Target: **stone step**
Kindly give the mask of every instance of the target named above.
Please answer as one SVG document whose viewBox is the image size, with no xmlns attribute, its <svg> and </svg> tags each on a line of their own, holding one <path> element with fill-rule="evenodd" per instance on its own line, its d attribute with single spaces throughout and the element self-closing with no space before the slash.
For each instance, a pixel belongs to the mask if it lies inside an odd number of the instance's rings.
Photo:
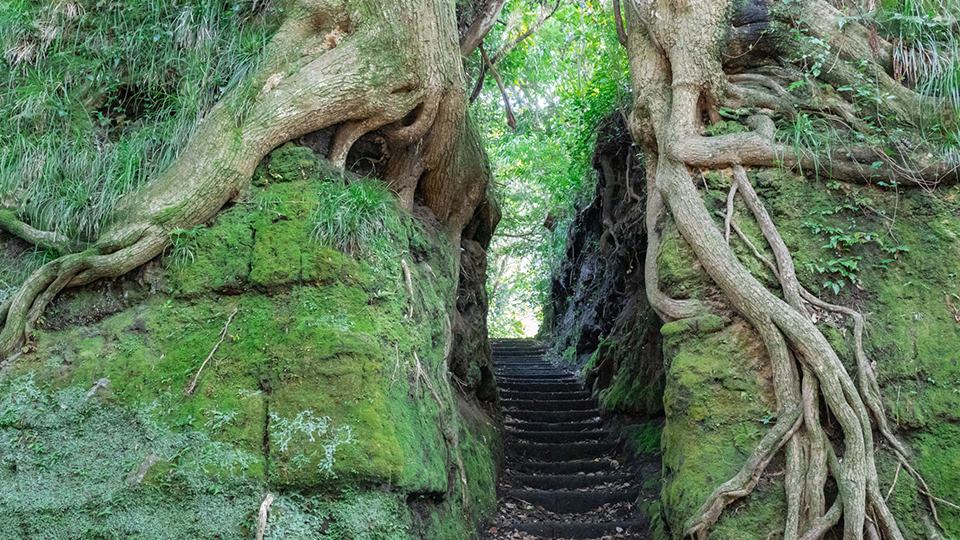
<svg viewBox="0 0 960 540">
<path fill-rule="evenodd" d="M 497 375 L 498 382 L 505 381 L 520 381 L 536 383 L 544 383 L 565 382 L 579 384 L 579 380 L 574 376 L 566 374 L 561 374 L 546 373 L 542 374 L 521 374 Z"/>
<path fill-rule="evenodd" d="M 506 447 L 506 453 L 512 457 L 525 457 L 545 461 L 559 462 L 594 458 L 598 458 L 616 448 L 616 442 L 604 442 L 594 441 L 592 442 L 550 443 L 516 442 Z"/>
<path fill-rule="evenodd" d="M 565 475 L 583 473 L 585 474 L 606 472 L 607 473 L 613 473 L 616 471 L 608 461 L 597 459 L 588 459 L 586 460 L 575 460 L 563 462 L 538 462 L 526 461 L 519 463 L 514 463 L 507 467 L 515 471 L 528 474 L 555 475 Z"/>
<path fill-rule="evenodd" d="M 601 428 L 603 424 L 600 420 L 589 419 L 577 422 L 506 422 L 505 425 L 508 429 L 513 429 L 533 432 L 534 431 L 582 431 L 595 430 Z"/>
<path fill-rule="evenodd" d="M 518 363 L 507 363 L 494 360 L 493 367 L 497 371 L 508 370 L 531 370 L 555 372 L 566 372 L 566 370 L 562 370 L 546 363 L 534 363 L 530 362 Z"/>
<path fill-rule="evenodd" d="M 540 506 L 545 510 L 559 514 L 569 514 L 586 512 L 598 509 L 607 503 L 634 502 L 639 494 L 637 487 L 625 490 L 610 490 L 578 491 L 530 490 L 511 489 L 503 491 L 503 496 L 517 499 L 536 506 Z"/>
<path fill-rule="evenodd" d="M 521 399 L 552 400 L 575 399 L 592 399 L 591 393 L 585 390 L 580 390 L 564 392 L 528 392 L 520 390 L 505 389 L 501 389 L 500 395 L 502 399 Z"/>
<path fill-rule="evenodd" d="M 610 484 L 624 484 L 634 480 L 633 475 L 621 474 L 595 474 L 591 475 L 583 474 L 575 475 L 514 475 L 504 480 L 513 488 L 526 487 L 543 490 L 572 489 L 588 488 Z"/>
<path fill-rule="evenodd" d="M 597 441 L 613 437 L 613 432 L 608 430 L 602 431 L 536 431 L 514 430 L 507 430 L 506 435 L 512 439 L 530 442 L 539 443 L 555 444 L 567 442 L 578 442 Z"/>
<path fill-rule="evenodd" d="M 573 422 L 591 420 L 600 416 L 600 411 L 596 409 L 591 410 L 546 411 L 505 411 L 505 415 L 517 420 L 531 422 L 548 423 Z"/>
<path fill-rule="evenodd" d="M 575 540 L 604 538 L 619 534 L 630 535 L 640 535 L 644 530 L 644 523 L 639 521 L 625 522 L 579 523 L 546 522 L 516 523 L 503 528 L 504 532 L 511 533 L 515 531 L 523 532 L 538 538 L 550 538 Z M 628 538 L 631 536 L 624 536 L 621 538 Z M 618 528 L 623 531 L 618 533 Z"/>
<path fill-rule="evenodd" d="M 582 390 L 583 386 L 578 382 L 541 382 L 519 381 L 498 381 L 498 386 L 503 389 L 522 390 L 534 392 L 557 392 Z"/>
<path fill-rule="evenodd" d="M 557 411 L 580 410 L 595 410 L 596 406 L 592 400 L 535 400 L 513 399 L 502 399 L 501 403 L 503 408 L 509 408 L 527 411 Z"/>
<path fill-rule="evenodd" d="M 492 365 L 495 369 L 499 369 L 524 370 L 528 369 L 541 370 L 549 370 L 559 372 L 573 372 L 570 370 L 561 368 L 545 362 L 504 362 L 499 359 L 495 359 Z"/>
</svg>

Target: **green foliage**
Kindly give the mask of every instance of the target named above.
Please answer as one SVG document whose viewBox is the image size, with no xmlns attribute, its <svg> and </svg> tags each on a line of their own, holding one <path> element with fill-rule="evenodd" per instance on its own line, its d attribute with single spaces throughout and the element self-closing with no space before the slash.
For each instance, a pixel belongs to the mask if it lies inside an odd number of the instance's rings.
<svg viewBox="0 0 960 540">
<path fill-rule="evenodd" d="M 272 31 L 263 16 L 253 12 L 257 3 L 244 0 L 231 5 L 212 0 L 99 2 L 17 0 L 0 4 L 0 44 L 4 53 L 0 65 L 0 196 L 18 202 L 21 216 L 38 228 L 57 231 L 79 239 L 93 240 L 110 217 L 118 200 L 164 169 L 184 147 L 199 120 L 222 95 L 246 75 Z"/>
<path fill-rule="evenodd" d="M 487 150 L 491 159 L 504 218 L 490 250 L 489 282 L 491 336 L 516 337 L 535 331 L 542 318 L 542 306 L 548 302 L 551 273 L 564 255 L 567 227 L 573 215 L 575 202 L 593 189 L 594 177 L 591 161 L 598 130 L 604 119 L 630 101 L 625 50 L 617 43 L 612 12 L 591 0 L 562 5 L 557 12 L 497 65 L 518 124 L 512 131 L 504 125 L 502 96 L 491 76 L 486 78 L 484 89 L 472 107 L 487 138 Z M 509 26 L 505 32 L 491 32 L 484 42 L 488 54 L 521 30 L 529 27 L 537 15 L 533 2 L 508 2 L 503 15 Z M 467 61 L 468 78 L 478 71 L 479 54 Z M 550 231 L 542 225 L 547 217 L 554 222 Z"/>
<path fill-rule="evenodd" d="M 809 154 L 813 157 L 815 169 L 813 173 L 818 174 L 823 166 L 821 162 L 822 156 L 829 156 L 833 142 L 836 136 L 836 131 L 830 127 L 828 123 L 821 118 L 813 116 L 807 112 L 798 112 L 794 117 L 783 122 L 778 131 L 778 137 L 782 143 L 793 148 L 795 155 Z"/>
<path fill-rule="evenodd" d="M 889 247 L 884 244 L 883 236 L 877 233 L 856 230 L 856 219 L 850 218 L 847 228 L 828 225 L 824 220 L 824 216 L 833 216 L 845 211 L 855 212 L 860 209 L 847 202 L 832 209 L 810 212 L 819 218 L 813 221 L 803 221 L 802 226 L 814 234 L 825 236 L 828 242 L 820 247 L 833 255 L 829 258 L 819 257 L 806 263 L 807 271 L 830 278 L 822 283 L 821 287 L 838 295 L 845 284 L 858 285 L 862 283 L 858 275 L 861 270 L 860 263 L 863 259 L 863 255 L 853 255 L 853 250 L 863 254 L 865 246 L 878 247 L 882 258 L 872 266 L 886 270 L 890 264 L 898 260 L 901 254 L 911 251 L 907 245 Z"/>
<path fill-rule="evenodd" d="M 893 59 L 895 75 L 906 85 L 951 104 L 954 109 L 960 109 L 960 42 L 957 38 L 956 28 L 960 14 L 960 5 L 954 0 L 900 0 L 893 2 L 885 2 L 878 14 L 877 21 L 885 32 L 893 38 Z"/>
</svg>

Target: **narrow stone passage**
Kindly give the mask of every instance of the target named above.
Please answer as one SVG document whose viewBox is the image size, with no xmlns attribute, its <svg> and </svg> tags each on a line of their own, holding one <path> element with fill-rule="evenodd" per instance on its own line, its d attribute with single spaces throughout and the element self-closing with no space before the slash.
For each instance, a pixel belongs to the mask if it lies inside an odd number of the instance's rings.
<svg viewBox="0 0 960 540">
<path fill-rule="evenodd" d="M 613 538 L 645 539 L 650 537 L 648 521 L 640 516 L 635 505 L 641 481 L 636 471 L 618 452 L 619 445 L 613 432 L 605 426 L 594 401 L 575 375 L 550 364 L 543 359 L 544 350 L 531 340 L 496 340 L 494 344 L 494 364 L 501 395 L 506 432 L 505 463 L 498 484 L 498 512 L 491 525 L 482 535 L 485 540 L 513 538 L 540 539 L 590 539 Z"/>
</svg>

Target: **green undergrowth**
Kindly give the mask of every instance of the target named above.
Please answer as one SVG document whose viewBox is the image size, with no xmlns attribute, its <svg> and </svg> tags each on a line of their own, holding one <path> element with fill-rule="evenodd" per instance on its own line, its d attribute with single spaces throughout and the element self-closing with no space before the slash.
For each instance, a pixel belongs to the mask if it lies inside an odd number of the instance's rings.
<svg viewBox="0 0 960 540">
<path fill-rule="evenodd" d="M 30 372 L 50 389 L 88 386 L 103 378 L 110 379 L 103 397 L 123 411 L 151 410 L 151 415 L 175 433 L 197 433 L 250 459 L 241 475 L 245 481 L 278 495 L 272 538 L 409 538 L 428 530 L 445 530 L 434 538 L 469 538 L 476 523 L 495 509 L 493 450 L 499 439 L 488 417 L 455 394 L 444 362 L 451 349 L 457 273 L 447 237 L 402 213 L 387 192 L 370 180 L 338 174 L 305 149 L 289 145 L 276 150 L 256 171 L 252 193 L 202 227 L 180 232 L 160 262 L 113 289 L 69 291 L 45 316 L 50 320 L 36 335 L 31 350 L 8 369 L 7 378 Z M 352 215 L 333 236 L 317 235 L 327 215 Z M 243 501 L 244 517 L 255 516 L 259 502 Z M 467 476 L 467 507 L 462 506 L 462 475 Z M 105 306 L 103 296 L 116 299 Z"/>
<path fill-rule="evenodd" d="M 21 216 L 40 229 L 57 231 L 73 238 L 92 240 L 110 219 L 119 198 L 132 191 L 166 167 L 184 147 L 203 115 L 255 68 L 261 50 L 277 26 L 278 10 L 265 10 L 266 2 L 227 3 L 205 0 L 120 2 L 14 0 L 0 4 L 0 117 L 0 198 L 18 205 Z"/>
</svg>

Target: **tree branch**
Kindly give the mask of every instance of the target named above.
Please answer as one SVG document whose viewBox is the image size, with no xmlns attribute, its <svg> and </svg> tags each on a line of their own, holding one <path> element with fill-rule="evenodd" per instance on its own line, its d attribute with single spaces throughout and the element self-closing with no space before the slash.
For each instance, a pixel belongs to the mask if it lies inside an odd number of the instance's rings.
<svg viewBox="0 0 960 540">
<path fill-rule="evenodd" d="M 511 129 L 515 129 L 516 125 L 516 119 L 513 113 L 506 90 L 498 73 L 494 68 L 493 64 L 487 56 L 484 49 L 481 44 L 480 48 L 481 56 L 493 75 L 500 91 L 504 105 L 507 118 L 507 124 Z"/>
<path fill-rule="evenodd" d="M 479 76 L 469 99 L 469 103 L 473 103 L 479 95 L 485 79 L 487 69 L 492 69 L 500 61 L 518 44 L 528 37 L 556 12 L 560 4 L 560 0 L 558 0 L 549 11 L 545 6 L 541 8 L 540 16 L 536 22 L 525 32 L 521 33 L 506 43 L 490 58 L 485 60 L 481 67 Z"/>
<path fill-rule="evenodd" d="M 461 56 L 468 57 L 477 49 L 496 22 L 501 12 L 506 0 L 489 0 L 481 9 L 479 14 L 464 34 L 460 41 Z"/>
</svg>

